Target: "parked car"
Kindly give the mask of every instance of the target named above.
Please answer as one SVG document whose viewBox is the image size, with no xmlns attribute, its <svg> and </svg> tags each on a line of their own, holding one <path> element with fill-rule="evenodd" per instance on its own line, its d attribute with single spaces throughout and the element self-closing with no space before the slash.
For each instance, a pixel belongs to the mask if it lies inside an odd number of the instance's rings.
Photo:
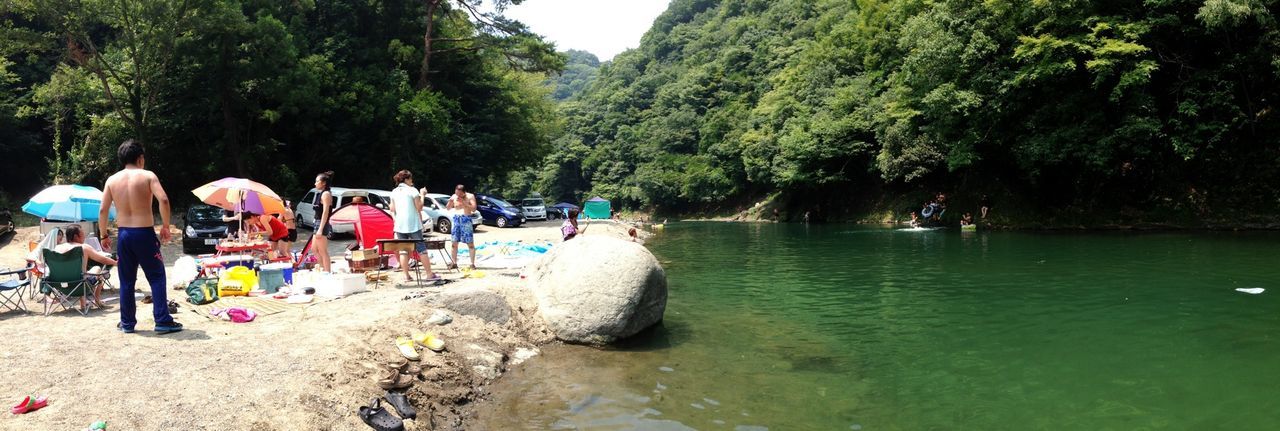
<svg viewBox="0 0 1280 431">
<path fill-rule="evenodd" d="M 226 237 L 228 229 L 227 223 L 222 221 L 223 209 L 206 205 L 196 205 L 189 208 L 183 216 L 184 225 L 182 247 L 183 253 L 190 254 L 210 253 L 214 251 L 218 242 Z"/>
<path fill-rule="evenodd" d="M 449 199 L 449 195 L 433 193 L 428 193 L 424 202 L 424 206 L 421 215 L 424 224 L 430 223 L 434 229 L 438 232 L 447 234 L 451 232 L 452 224 L 451 218 L 445 209 Z M 480 225 L 483 221 L 480 211 L 477 211 L 471 214 L 473 233 L 476 226 Z"/>
<path fill-rule="evenodd" d="M 385 210 L 389 210 L 390 206 L 392 192 L 388 190 L 374 189 L 366 189 L 370 194 L 374 195 L 382 201 L 382 203 L 373 203 L 373 205 Z"/>
<path fill-rule="evenodd" d="M 495 225 L 500 228 L 509 227 L 516 227 L 525 222 L 525 219 L 520 208 L 500 198 L 490 195 L 476 194 L 477 208 L 482 215 L 483 223 Z"/>
<path fill-rule="evenodd" d="M 0 236 L 15 231 L 15 225 L 12 217 L 12 213 L 8 210 L 0 210 Z"/>
<path fill-rule="evenodd" d="M 383 208 L 387 208 L 387 201 L 377 193 L 383 192 L 365 189 L 352 189 L 333 187 L 329 190 L 335 199 L 332 209 L 336 209 L 351 202 L 356 198 L 362 198 L 366 203 Z M 311 189 L 301 200 L 297 201 L 295 212 L 297 222 L 303 226 L 313 229 L 318 225 L 319 220 L 312 205 L 319 190 Z M 333 224 L 334 233 L 350 233 L 354 231 L 354 224 Z"/>
<path fill-rule="evenodd" d="M 528 220 L 544 220 L 548 219 L 548 215 L 545 203 L 541 197 L 529 197 L 521 200 L 521 207 L 523 216 Z"/>
</svg>

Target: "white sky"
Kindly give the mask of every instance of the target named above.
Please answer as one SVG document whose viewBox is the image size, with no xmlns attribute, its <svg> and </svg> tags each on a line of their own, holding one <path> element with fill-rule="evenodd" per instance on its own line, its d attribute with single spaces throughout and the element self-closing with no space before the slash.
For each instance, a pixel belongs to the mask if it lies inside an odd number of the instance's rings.
<svg viewBox="0 0 1280 431">
<path fill-rule="evenodd" d="M 526 0 L 520 5 L 508 8 L 505 15 L 529 25 L 530 29 L 556 44 L 557 50 L 579 49 L 593 53 L 602 61 L 610 60 L 617 54 L 627 49 L 637 47 L 642 36 L 652 25 L 654 19 L 666 9 L 671 0 Z"/>
</svg>

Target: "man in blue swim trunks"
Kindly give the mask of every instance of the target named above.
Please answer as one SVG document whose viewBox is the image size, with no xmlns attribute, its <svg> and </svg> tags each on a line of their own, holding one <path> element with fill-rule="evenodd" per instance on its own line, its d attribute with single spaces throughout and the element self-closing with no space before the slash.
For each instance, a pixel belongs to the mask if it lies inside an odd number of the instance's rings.
<svg viewBox="0 0 1280 431">
<path fill-rule="evenodd" d="M 455 187 L 455 192 L 450 198 L 445 209 L 451 213 L 452 254 L 453 262 L 449 268 L 456 268 L 459 243 L 466 243 L 469 249 L 469 254 L 471 262 L 471 269 L 476 269 L 475 260 L 476 254 L 473 237 L 474 229 L 471 216 L 476 210 L 477 206 L 475 196 L 465 191 L 465 187 L 460 184 Z"/>
<path fill-rule="evenodd" d="M 124 333 L 134 333 L 136 322 L 134 290 L 137 279 L 137 269 L 141 267 L 150 285 L 156 333 L 180 332 L 184 327 L 174 320 L 168 309 L 165 268 L 159 244 L 171 241 L 169 200 L 156 175 L 145 169 L 145 157 L 142 143 L 129 139 L 118 147 L 118 157 L 124 168 L 106 180 L 99 217 L 99 239 L 104 249 L 110 249 L 108 223 L 109 210 L 114 205 L 117 211 L 118 241 L 116 249 L 120 287 L 120 305 L 121 319 L 117 328 Z M 162 224 L 158 240 L 152 209 L 152 199 L 158 201 Z"/>
</svg>

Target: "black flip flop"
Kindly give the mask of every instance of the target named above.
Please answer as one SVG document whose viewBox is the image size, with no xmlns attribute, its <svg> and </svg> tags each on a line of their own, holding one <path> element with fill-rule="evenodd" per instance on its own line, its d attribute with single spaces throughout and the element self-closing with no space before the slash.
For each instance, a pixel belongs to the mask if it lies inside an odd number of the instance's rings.
<svg viewBox="0 0 1280 431">
<path fill-rule="evenodd" d="M 374 429 L 380 431 L 405 431 L 403 420 L 392 415 L 380 406 L 380 398 L 374 398 L 371 402 L 370 406 L 360 406 L 358 413 L 362 421 Z"/>
<path fill-rule="evenodd" d="M 401 418 L 410 419 L 416 419 L 416 409 L 408 402 L 406 395 L 402 392 L 387 391 L 385 397 L 389 403 L 393 406 Z"/>
</svg>

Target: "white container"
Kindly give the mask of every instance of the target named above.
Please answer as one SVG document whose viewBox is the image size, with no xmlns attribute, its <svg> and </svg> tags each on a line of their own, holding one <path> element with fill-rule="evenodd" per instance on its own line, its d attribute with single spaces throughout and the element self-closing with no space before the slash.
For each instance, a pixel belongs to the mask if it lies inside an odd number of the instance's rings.
<svg viewBox="0 0 1280 431">
<path fill-rule="evenodd" d="M 314 281 L 315 295 L 327 297 L 342 297 L 355 293 L 367 291 L 365 276 L 361 274 L 328 274 L 326 275 L 316 275 Z"/>
<path fill-rule="evenodd" d="M 304 270 L 293 273 L 292 285 L 295 289 L 294 290 L 300 292 L 302 288 L 311 287 L 315 287 L 317 278 L 319 277 L 319 273 L 314 271 L 307 270 Z"/>
</svg>

